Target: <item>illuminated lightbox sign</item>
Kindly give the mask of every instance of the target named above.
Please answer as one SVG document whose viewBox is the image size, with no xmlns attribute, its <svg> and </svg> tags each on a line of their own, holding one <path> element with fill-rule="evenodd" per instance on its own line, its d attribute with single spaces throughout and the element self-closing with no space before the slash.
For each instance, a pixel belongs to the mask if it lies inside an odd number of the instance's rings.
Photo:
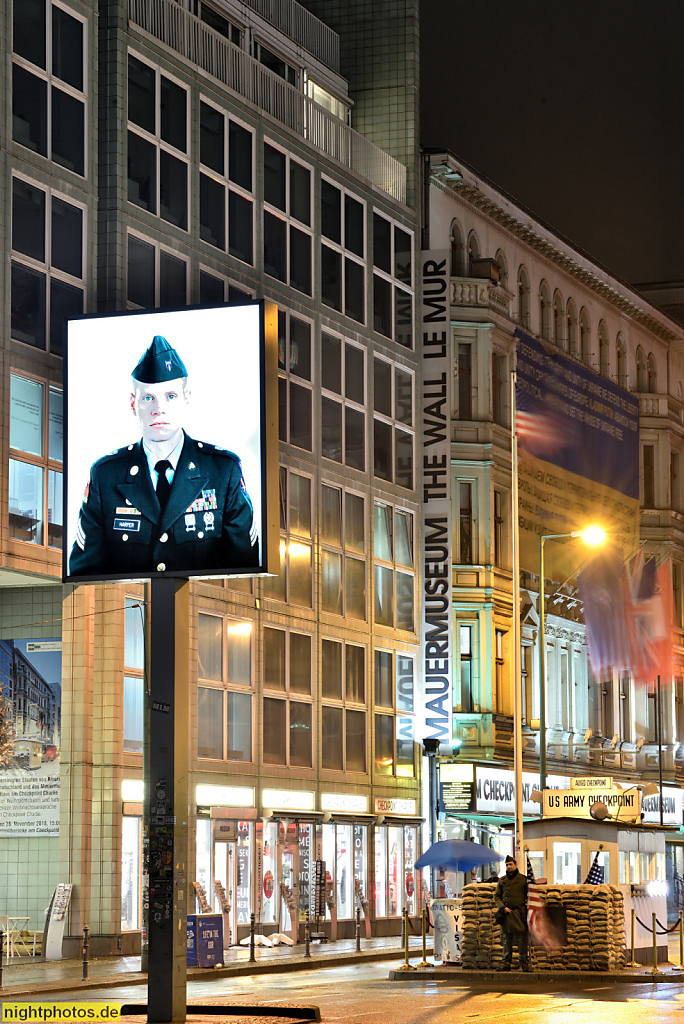
<svg viewBox="0 0 684 1024">
<path fill-rule="evenodd" d="M 612 777 L 606 777 L 592 776 L 590 777 L 582 777 L 572 778 L 570 782 L 570 788 L 573 790 L 583 790 L 587 791 L 608 790 L 613 789 L 613 781 Z"/>
<path fill-rule="evenodd" d="M 235 306 L 90 317 L 69 321 L 65 373 L 66 422 L 64 579 L 70 583 L 145 579 L 165 575 L 187 577 L 251 575 L 279 572 L 277 448 L 277 309 L 272 303 L 261 302 Z"/>
<path fill-rule="evenodd" d="M 363 795 L 353 794 L 331 793 L 322 793 L 320 799 L 320 804 L 321 810 L 328 811 L 350 812 L 348 813 L 359 812 L 366 813 L 368 810 L 368 797 Z"/>
<path fill-rule="evenodd" d="M 378 798 L 375 799 L 375 813 L 414 815 L 416 814 L 416 800 L 397 798 Z"/>
<path fill-rule="evenodd" d="M 640 823 L 641 809 L 641 792 L 637 788 L 625 790 L 615 789 L 594 791 L 568 790 L 544 791 L 543 817 L 556 817 L 591 818 L 591 809 L 594 804 L 600 803 L 605 805 L 611 820 L 629 822 L 635 819 Z"/>
<path fill-rule="evenodd" d="M 315 802 L 315 796 L 313 792 L 269 789 L 262 789 L 262 806 L 271 809 L 297 810 L 310 811 L 314 810 Z"/>
</svg>

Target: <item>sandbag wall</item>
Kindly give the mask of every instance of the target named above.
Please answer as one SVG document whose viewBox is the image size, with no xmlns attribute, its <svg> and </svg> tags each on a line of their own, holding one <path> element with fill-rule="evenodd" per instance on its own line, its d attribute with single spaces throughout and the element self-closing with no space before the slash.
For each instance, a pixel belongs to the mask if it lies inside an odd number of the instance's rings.
<svg viewBox="0 0 684 1024">
<path fill-rule="evenodd" d="M 609 885 L 580 885 L 576 886 L 538 886 L 543 902 L 550 907 L 561 906 L 565 909 L 567 934 L 565 944 L 559 948 L 550 950 L 530 944 L 532 967 L 537 970 L 592 970 L 611 971 L 623 967 L 626 960 L 624 914 L 624 898 L 620 889 Z M 495 882 L 465 885 L 463 892 L 462 911 L 463 916 L 462 963 L 464 968 L 485 970 L 498 967 L 502 957 L 501 930 L 494 920 L 495 912 L 494 898 Z M 518 957 L 514 947 L 514 963 Z"/>
</svg>

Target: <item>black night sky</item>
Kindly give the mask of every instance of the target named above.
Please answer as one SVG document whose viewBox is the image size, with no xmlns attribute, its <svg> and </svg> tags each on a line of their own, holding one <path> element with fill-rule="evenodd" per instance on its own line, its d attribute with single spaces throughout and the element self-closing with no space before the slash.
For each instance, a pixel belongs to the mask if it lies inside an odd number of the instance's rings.
<svg viewBox="0 0 684 1024">
<path fill-rule="evenodd" d="M 447 148 L 624 279 L 634 283 L 684 280 L 684 3 L 680 0 L 526 0 L 504 3 L 458 0 L 421 0 L 421 82 L 422 144 L 434 148 Z"/>
</svg>

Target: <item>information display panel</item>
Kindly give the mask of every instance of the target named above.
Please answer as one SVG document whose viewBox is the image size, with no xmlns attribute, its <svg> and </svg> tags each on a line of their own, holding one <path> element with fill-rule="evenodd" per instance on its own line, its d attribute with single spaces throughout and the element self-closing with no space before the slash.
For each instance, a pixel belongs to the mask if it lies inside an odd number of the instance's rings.
<svg viewBox="0 0 684 1024">
<path fill-rule="evenodd" d="M 277 435 L 277 308 L 270 302 L 80 318 L 69 322 L 65 374 L 66 419 L 64 580 L 72 583 L 146 579 L 162 575 L 190 577 L 277 574 L 279 570 Z"/>
</svg>

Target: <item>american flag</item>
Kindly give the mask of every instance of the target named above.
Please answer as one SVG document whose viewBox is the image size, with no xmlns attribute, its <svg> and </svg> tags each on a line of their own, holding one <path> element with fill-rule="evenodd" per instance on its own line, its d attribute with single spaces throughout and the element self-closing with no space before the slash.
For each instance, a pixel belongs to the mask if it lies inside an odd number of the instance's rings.
<svg viewBox="0 0 684 1024">
<path fill-rule="evenodd" d="M 583 884 L 587 885 L 601 885 L 604 881 L 604 872 L 603 868 L 599 863 L 599 852 L 598 850 L 585 880 Z"/>
<path fill-rule="evenodd" d="M 530 934 L 534 943 L 543 946 L 548 950 L 557 949 L 560 945 L 555 935 L 542 898 L 540 889 L 536 884 L 534 873 L 528 854 L 526 854 L 528 890 L 528 925 Z"/>
</svg>

